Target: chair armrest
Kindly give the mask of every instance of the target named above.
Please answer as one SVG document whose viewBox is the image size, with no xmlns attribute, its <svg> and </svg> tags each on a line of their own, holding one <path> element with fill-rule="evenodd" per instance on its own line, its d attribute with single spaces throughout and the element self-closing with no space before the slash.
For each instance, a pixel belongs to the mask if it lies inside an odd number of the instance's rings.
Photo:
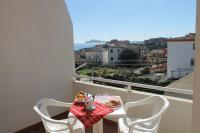
<svg viewBox="0 0 200 133">
<path fill-rule="evenodd" d="M 71 124 L 69 122 L 62 120 L 61 120 L 49 119 L 51 120 L 45 119 L 47 121 L 55 124 L 59 124 L 68 125 L 68 123 Z"/>
<path fill-rule="evenodd" d="M 61 124 L 65 124 L 65 125 L 69 123 L 69 122 L 62 120 L 56 120 L 49 117 L 41 113 L 37 106 L 34 106 L 33 108 L 40 117 L 45 121 L 52 123 Z"/>
<path fill-rule="evenodd" d="M 66 127 L 65 128 L 52 130 L 47 127 L 47 124 L 46 126 L 49 132 L 57 132 L 66 131 L 64 130 L 68 129 L 72 131 L 72 125 L 68 122 L 60 121 L 56 121 L 55 124 L 65 125 Z M 52 122 L 52 121 L 51 120 L 51 122 Z"/>
<path fill-rule="evenodd" d="M 64 107 L 68 107 L 69 108 L 72 104 L 73 103 L 68 103 L 57 101 L 53 99 L 48 99 L 50 100 L 49 105 L 50 106 Z"/>
<path fill-rule="evenodd" d="M 153 96 L 149 97 L 148 97 L 144 99 L 137 101 L 133 102 L 129 102 L 124 105 L 125 112 L 127 112 L 128 108 L 139 106 L 149 104 L 150 101 L 149 101 L 152 97 Z"/>
</svg>

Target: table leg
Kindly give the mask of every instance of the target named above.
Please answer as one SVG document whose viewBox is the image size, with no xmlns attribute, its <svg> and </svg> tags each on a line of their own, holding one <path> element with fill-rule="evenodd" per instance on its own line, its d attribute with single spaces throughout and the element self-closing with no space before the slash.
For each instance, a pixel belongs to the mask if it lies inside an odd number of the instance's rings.
<svg viewBox="0 0 200 133">
<path fill-rule="evenodd" d="M 100 121 L 93 125 L 93 133 L 103 133 L 103 119 L 100 120 Z"/>
</svg>

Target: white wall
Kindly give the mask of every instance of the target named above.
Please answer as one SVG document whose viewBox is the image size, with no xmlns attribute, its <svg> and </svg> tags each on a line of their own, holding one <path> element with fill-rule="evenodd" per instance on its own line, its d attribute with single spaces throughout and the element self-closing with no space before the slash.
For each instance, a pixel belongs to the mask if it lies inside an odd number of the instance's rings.
<svg viewBox="0 0 200 133">
<path fill-rule="evenodd" d="M 74 66 L 73 45 L 73 41 L 72 24 L 68 13 L 65 7 L 64 0 L 1 0 L 0 3 L 0 60 L 1 63 L 0 68 L 0 116 L 1 120 L 0 129 L 2 133 L 9 133 L 29 126 L 39 121 L 40 119 L 33 110 L 33 106 L 39 99 L 44 97 L 57 99 L 63 101 L 71 101 L 73 93 L 72 84 Z M 62 110 L 57 110 L 54 114 L 58 113 Z"/>
<path fill-rule="evenodd" d="M 108 61 L 111 65 L 112 64 L 116 62 L 118 62 L 119 55 L 121 51 L 121 48 L 113 48 L 115 47 L 111 48 L 108 48 Z M 111 53 L 111 49 L 113 50 L 113 53 Z M 113 57 L 113 60 L 111 60 L 111 57 Z M 118 51 L 119 49 L 119 53 Z"/>
<path fill-rule="evenodd" d="M 104 64 L 107 64 L 108 62 L 108 51 L 97 51 L 99 52 L 95 51 L 89 51 L 91 52 L 86 52 L 86 61 L 90 62 L 91 63 L 97 63 L 97 61 L 101 61 L 103 65 Z"/>
<path fill-rule="evenodd" d="M 102 61 L 103 59 L 103 57 L 102 52 L 97 52 L 89 51 L 91 52 L 86 52 L 86 60 L 89 62 L 96 63 L 98 61 Z"/>
<path fill-rule="evenodd" d="M 167 66 L 167 73 L 168 77 L 171 77 L 171 71 L 172 71 L 179 68 L 193 68 L 193 66 L 191 66 L 191 58 L 194 58 L 193 41 L 188 41 L 183 42 L 168 42 L 168 49 Z M 176 73 L 173 74 L 177 76 L 180 74 L 176 72 Z M 186 72 L 185 73 L 183 72 L 181 76 L 184 76 Z M 190 70 L 189 73 L 191 72 Z"/>
<path fill-rule="evenodd" d="M 109 64 L 108 63 L 108 51 L 104 51 L 103 54 L 103 65 Z"/>
<path fill-rule="evenodd" d="M 196 15 L 197 16 L 196 21 L 196 34 L 195 39 L 196 43 L 195 54 L 195 63 L 194 80 L 194 88 L 193 105 L 193 110 L 192 114 L 193 112 L 192 119 L 192 133 L 199 133 L 200 129 L 199 122 L 200 124 L 200 116 L 199 118 L 200 114 L 200 0 L 197 0 Z"/>
</svg>

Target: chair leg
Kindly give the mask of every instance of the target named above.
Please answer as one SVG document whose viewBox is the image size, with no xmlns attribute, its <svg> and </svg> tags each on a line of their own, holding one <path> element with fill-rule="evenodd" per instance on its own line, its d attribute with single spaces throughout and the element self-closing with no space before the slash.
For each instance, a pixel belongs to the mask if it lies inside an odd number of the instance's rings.
<svg viewBox="0 0 200 133">
<path fill-rule="evenodd" d="M 118 133 L 121 133 L 119 127 L 118 125 Z"/>
<path fill-rule="evenodd" d="M 93 125 L 93 133 L 95 132 L 96 133 L 103 133 L 103 120 L 101 119 L 100 121 Z"/>
<path fill-rule="evenodd" d="M 82 129 L 82 133 L 85 133 L 85 129 Z"/>
</svg>

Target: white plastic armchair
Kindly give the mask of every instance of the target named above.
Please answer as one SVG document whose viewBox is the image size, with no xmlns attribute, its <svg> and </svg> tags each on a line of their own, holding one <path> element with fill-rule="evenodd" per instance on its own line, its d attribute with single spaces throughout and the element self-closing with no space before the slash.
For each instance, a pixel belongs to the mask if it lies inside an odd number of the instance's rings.
<svg viewBox="0 0 200 133">
<path fill-rule="evenodd" d="M 66 103 L 58 101 L 51 99 L 42 99 L 37 102 L 37 103 L 34 107 L 34 109 L 36 112 L 41 118 L 44 125 L 45 129 L 47 133 L 85 133 L 85 131 L 84 127 L 80 121 L 74 118 L 70 118 L 61 120 L 58 120 L 52 119 L 48 112 L 47 107 L 53 106 L 56 107 L 64 107 L 68 108 L 73 104 L 71 103 Z"/>
<path fill-rule="evenodd" d="M 159 126 L 161 117 L 164 112 L 165 112 L 169 105 L 169 102 L 165 97 L 161 96 L 155 95 L 139 101 L 126 103 L 124 106 L 126 114 L 129 108 L 137 108 L 137 106 L 155 105 L 155 107 L 153 109 L 152 117 L 151 115 L 150 117 L 141 119 L 142 118 L 129 118 L 128 116 L 124 118 L 120 118 L 118 121 L 119 127 L 119 133 L 157 133 L 158 131 Z"/>
</svg>

